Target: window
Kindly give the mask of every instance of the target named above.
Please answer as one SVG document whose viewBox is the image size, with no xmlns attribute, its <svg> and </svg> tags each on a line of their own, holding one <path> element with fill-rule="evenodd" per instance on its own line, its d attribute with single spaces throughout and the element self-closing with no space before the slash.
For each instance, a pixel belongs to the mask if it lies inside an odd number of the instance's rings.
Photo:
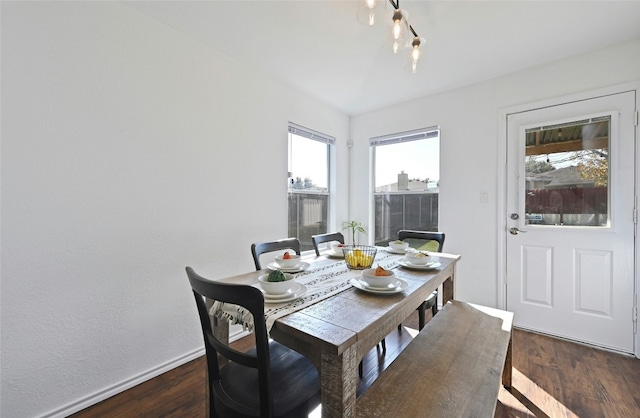
<svg viewBox="0 0 640 418">
<path fill-rule="evenodd" d="M 289 122 L 288 147 L 288 182 L 288 231 L 289 237 L 296 237 L 301 241 L 301 250 L 309 250 L 314 248 L 310 236 L 327 232 L 328 209 L 329 199 L 329 179 L 330 147 L 336 140 L 332 137 Z"/>
<path fill-rule="evenodd" d="M 385 245 L 391 240 L 396 239 L 399 230 L 408 229 L 438 231 L 439 155 L 440 133 L 438 126 L 419 130 L 378 137 L 369 140 L 373 151 L 374 171 L 374 215 L 375 241 L 376 245 Z"/>
</svg>

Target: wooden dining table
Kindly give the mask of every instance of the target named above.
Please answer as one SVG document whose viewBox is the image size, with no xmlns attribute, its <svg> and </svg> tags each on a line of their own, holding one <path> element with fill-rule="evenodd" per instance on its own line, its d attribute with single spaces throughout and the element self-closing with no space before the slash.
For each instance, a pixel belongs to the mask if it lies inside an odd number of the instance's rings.
<svg viewBox="0 0 640 418">
<path fill-rule="evenodd" d="M 270 333 L 271 338 L 308 357 L 316 366 L 320 374 L 322 397 L 322 417 L 354 417 L 356 410 L 356 393 L 358 381 L 358 365 L 364 356 L 413 312 L 430 294 L 441 286 L 441 303 L 454 299 L 456 263 L 461 258 L 457 254 L 429 253 L 431 262 L 438 263 L 437 269 L 429 270 L 409 269 L 393 263 L 393 270 L 397 278 L 407 283 L 406 290 L 393 294 L 370 293 L 349 285 L 345 290 L 275 320 Z M 220 281 L 255 285 L 260 274 L 265 274 L 264 270 L 221 279 Z M 304 261 L 315 267 L 337 262 L 322 255 L 316 255 L 303 256 Z M 218 335 L 228 337 L 228 324 L 216 321 L 214 332 Z M 399 261 L 403 257 L 386 254 L 387 262 Z M 378 253 L 386 250 L 379 248 Z"/>
</svg>

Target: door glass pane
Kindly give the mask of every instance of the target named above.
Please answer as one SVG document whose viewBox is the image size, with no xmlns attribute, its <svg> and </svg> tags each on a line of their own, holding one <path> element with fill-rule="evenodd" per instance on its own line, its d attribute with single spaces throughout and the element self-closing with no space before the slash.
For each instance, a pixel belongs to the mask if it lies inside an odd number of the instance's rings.
<svg viewBox="0 0 640 418">
<path fill-rule="evenodd" d="M 526 224 L 543 225 L 605 227 L 609 225 L 609 149 L 611 116 L 584 120 L 558 125 L 533 128 L 526 131 L 525 166 L 525 202 Z"/>
</svg>

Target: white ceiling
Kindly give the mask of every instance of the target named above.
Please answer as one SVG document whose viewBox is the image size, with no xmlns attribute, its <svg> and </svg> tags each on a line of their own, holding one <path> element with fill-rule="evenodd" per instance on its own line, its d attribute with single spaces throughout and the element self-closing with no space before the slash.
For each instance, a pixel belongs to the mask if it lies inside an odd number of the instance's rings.
<svg viewBox="0 0 640 418">
<path fill-rule="evenodd" d="M 387 0 L 387 15 L 372 27 L 360 24 L 357 17 L 361 2 L 348 0 L 248 1 L 168 1 L 123 2 L 123 3 L 253 67 L 260 68 L 297 89 L 350 115 L 355 115 L 419 97 L 456 88 L 640 37 L 640 0 L 616 1 L 523 1 L 513 0 L 491 1 L 446 1 L 402 0 L 399 6 L 409 12 L 409 21 L 420 37 L 426 39 L 417 73 L 412 75 L 408 53 L 395 55 L 385 47 L 383 23 L 390 22 L 392 9 Z"/>
</svg>

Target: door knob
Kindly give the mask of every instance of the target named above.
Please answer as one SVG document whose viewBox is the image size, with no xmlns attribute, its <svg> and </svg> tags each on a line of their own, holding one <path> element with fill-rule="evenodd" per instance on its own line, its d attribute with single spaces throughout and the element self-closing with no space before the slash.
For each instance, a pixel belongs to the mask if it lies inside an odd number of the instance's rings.
<svg viewBox="0 0 640 418">
<path fill-rule="evenodd" d="M 519 233 L 525 233 L 528 231 L 520 230 L 516 227 L 513 227 L 509 229 L 510 234 L 515 235 L 517 235 Z"/>
</svg>

